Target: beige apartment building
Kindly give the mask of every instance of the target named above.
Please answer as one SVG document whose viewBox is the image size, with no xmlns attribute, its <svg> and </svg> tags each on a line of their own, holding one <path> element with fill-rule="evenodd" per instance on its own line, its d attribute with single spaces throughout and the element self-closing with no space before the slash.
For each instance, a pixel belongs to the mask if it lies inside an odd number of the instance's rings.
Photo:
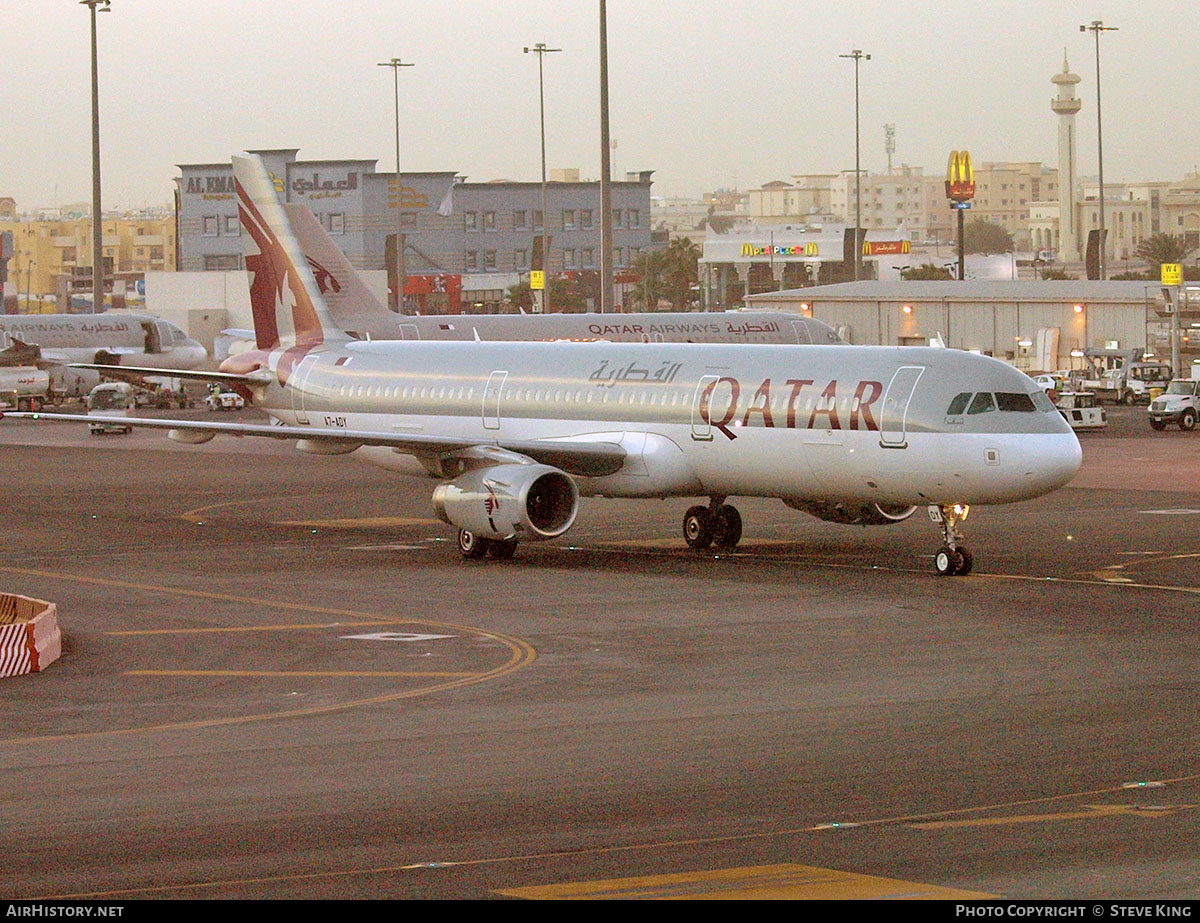
<svg viewBox="0 0 1200 923">
<path fill-rule="evenodd" d="M 912 243 L 951 242 L 957 238 L 957 218 L 946 197 L 943 174 L 926 175 L 924 168 L 902 165 L 885 174 L 864 174 L 858 191 L 852 170 L 835 174 L 796 174 L 792 182 L 774 181 L 749 192 L 749 216 L 758 224 L 820 223 L 825 222 L 853 224 L 861 200 L 862 226 L 869 230 L 902 229 Z M 1010 234 L 1019 250 L 1032 249 L 1031 206 L 1041 200 L 1058 198 L 1057 170 L 1032 162 L 985 162 L 975 165 L 976 194 L 966 220 L 983 220 L 998 224 Z"/>
<path fill-rule="evenodd" d="M 12 232 L 14 254 L 8 265 L 8 282 L 5 291 L 9 309 L 16 301 L 25 311 L 27 300 L 34 305 L 31 309 L 47 312 L 66 311 L 71 296 L 90 294 L 92 287 L 92 220 L 88 217 L 73 217 L 69 219 L 22 219 L 11 217 L 0 221 L 0 232 Z M 173 216 L 126 215 L 105 217 L 102 222 L 104 270 L 107 290 L 131 290 L 147 271 L 172 270 L 176 268 L 176 234 Z"/>
</svg>

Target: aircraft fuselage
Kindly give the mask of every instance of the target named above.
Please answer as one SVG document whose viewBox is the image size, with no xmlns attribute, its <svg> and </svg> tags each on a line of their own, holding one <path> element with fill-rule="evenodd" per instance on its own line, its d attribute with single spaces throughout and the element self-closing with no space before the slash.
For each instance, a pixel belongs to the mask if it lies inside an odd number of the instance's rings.
<svg viewBox="0 0 1200 923">
<path fill-rule="evenodd" d="M 831 496 L 884 504 L 1002 503 L 1038 496 L 1066 483 L 1079 467 L 1080 449 L 1075 434 L 1027 376 L 996 360 L 957 351 L 929 348 L 572 343 L 539 344 L 353 342 L 317 348 L 284 373 L 287 385 L 271 384 L 258 403 L 280 421 L 323 431 L 436 432 L 483 443 L 522 440 L 591 440 L 621 443 L 626 462 L 615 475 L 578 479 L 580 493 L 610 496 L 764 496 L 817 501 Z M 385 447 L 361 447 L 357 453 L 373 463 L 392 470 L 412 471 L 412 460 Z M 277 371 L 281 352 L 272 354 Z"/>
</svg>

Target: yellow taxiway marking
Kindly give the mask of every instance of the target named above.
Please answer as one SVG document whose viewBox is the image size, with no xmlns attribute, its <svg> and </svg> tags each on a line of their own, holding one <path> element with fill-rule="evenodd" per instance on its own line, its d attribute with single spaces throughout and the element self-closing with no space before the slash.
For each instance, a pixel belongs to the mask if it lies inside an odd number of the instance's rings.
<svg viewBox="0 0 1200 923">
<path fill-rule="evenodd" d="M 273 497 L 256 497 L 211 504 L 185 511 L 179 516 L 186 521 L 199 524 L 211 515 L 212 511 L 227 507 L 242 506 L 258 503 L 272 502 L 278 500 L 295 500 L 302 499 L 294 495 L 285 495 Z"/>
<path fill-rule="evenodd" d="M 129 676 L 178 677 L 310 677 L 359 678 L 363 677 L 402 678 L 462 678 L 482 675 L 477 673 L 464 671 L 457 672 L 385 671 L 300 671 L 236 670 L 130 670 L 121 674 Z"/>
<path fill-rule="evenodd" d="M 973 819 L 916 823 L 909 825 L 916 829 L 929 830 L 976 827 L 1000 826 L 1027 823 L 1041 823 L 1055 821 L 1082 819 L 1092 819 L 1109 816 L 1121 815 L 1147 817 L 1160 817 L 1172 814 L 1178 810 L 1194 807 L 1190 805 L 1173 805 L 1155 810 L 1148 810 L 1132 805 L 1087 805 L 1078 811 Z"/>
<path fill-rule="evenodd" d="M 816 834 L 824 835 L 837 828 L 829 823 L 816 826 L 775 828 L 754 832 L 604 845 L 554 851 L 509 854 L 460 859 L 449 856 L 425 857 L 424 861 L 415 861 L 377 866 L 361 866 L 302 873 L 173 882 L 144 887 L 104 891 L 40 895 L 36 899 L 74 899 L 176 893 L 258 884 L 321 880 L 334 881 L 358 877 L 385 875 L 453 867 L 472 868 L 539 863 L 591 856 L 631 855 L 653 850 L 672 850 L 686 847 L 726 845 Z M 1090 790 L 913 815 L 889 816 L 865 819 L 845 827 L 875 827 L 905 823 L 910 825 L 920 821 L 1057 802 L 1118 792 L 1130 786 L 1125 784 Z M 1200 781 L 1200 773 L 1153 781 L 1155 788 Z M 932 897 L 954 897 L 956 893 L 985 898 L 994 896 L 947 890 Z M 498 893 L 526 896 L 522 888 Z M 931 890 L 930 886 L 915 885 L 923 893 Z M 1200 805 L 1175 805 L 1174 808 L 1196 808 Z M 877 879 L 894 884 L 905 884 L 897 880 Z M 824 870 L 825 875 L 850 875 Z M 726 895 L 705 894 L 708 899 Z"/>
<path fill-rule="evenodd" d="M 779 864 L 737 868 L 579 882 L 498 890 L 497 894 L 528 899 L 635 899 L 714 900 L 810 899 L 821 900 L 846 899 L 988 899 L 995 895 L 792 864 Z"/>
<path fill-rule="evenodd" d="M 1167 554 L 1163 553 L 1145 553 L 1137 560 L 1107 566 L 1092 573 L 1106 583 L 1125 585 L 1143 588 L 1163 588 L 1154 585 L 1139 583 L 1124 573 L 1133 569 L 1177 561 L 1191 560 L 1200 557 L 1200 553 Z M 1185 592 L 1200 593 L 1200 588 L 1184 587 L 1167 587 Z"/>
<path fill-rule="evenodd" d="M 387 528 L 393 527 L 441 525 L 440 521 L 429 518 L 407 517 L 363 517 L 359 518 L 324 519 L 318 520 L 274 520 L 271 525 L 323 529 Z"/>
<path fill-rule="evenodd" d="M 190 634 L 211 634 L 305 630 L 322 630 L 327 629 L 344 630 L 350 628 L 356 629 L 368 627 L 391 626 L 409 624 L 427 626 L 431 623 L 401 618 L 395 619 L 380 619 L 365 621 L 285 624 L 254 626 L 236 626 L 152 629 L 131 629 L 106 632 L 107 635 L 116 637 L 135 636 Z"/>
<path fill-rule="evenodd" d="M 70 574 L 27 568 L 0 566 L 0 573 L 86 585 L 92 585 L 188 598 L 215 600 L 271 609 L 346 618 L 346 625 L 408 624 L 424 626 L 441 632 L 453 631 L 492 641 L 509 650 L 507 659 L 492 669 L 477 673 L 447 677 L 428 685 L 389 692 L 322 705 L 220 718 L 204 719 L 135 727 L 0 739 L 0 746 L 139 734 L 156 731 L 213 728 L 262 721 L 326 715 L 357 708 L 395 702 L 473 685 L 501 677 L 528 666 L 537 658 L 536 650 L 526 641 L 492 631 L 451 623 L 409 618 L 388 618 L 379 614 L 268 599 Z"/>
</svg>

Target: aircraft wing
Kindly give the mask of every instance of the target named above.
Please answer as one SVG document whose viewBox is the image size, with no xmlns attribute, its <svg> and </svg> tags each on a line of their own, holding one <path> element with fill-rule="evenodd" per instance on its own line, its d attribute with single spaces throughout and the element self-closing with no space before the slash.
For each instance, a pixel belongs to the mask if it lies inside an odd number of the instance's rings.
<svg viewBox="0 0 1200 923">
<path fill-rule="evenodd" d="M 438 435 L 329 429 L 277 424 L 256 424 L 143 417 L 106 417 L 98 415 L 21 412 L 3 412 L 0 417 L 50 422 L 104 423 L 176 431 L 184 442 L 201 442 L 220 434 L 242 437 L 262 437 L 278 439 L 295 439 L 326 446 L 332 451 L 350 451 L 360 446 L 385 446 L 420 458 L 435 459 L 458 456 L 473 457 L 476 451 L 510 453 L 559 468 L 569 474 L 590 477 L 605 476 L 619 471 L 626 456 L 626 450 L 617 443 L 575 440 L 506 440 L 484 441 Z"/>
<path fill-rule="evenodd" d="M 68 364 L 69 368 L 87 369 L 100 372 L 111 377 L 120 378 L 137 381 L 147 377 L 163 377 L 192 380 L 228 385 L 259 385 L 268 383 L 274 378 L 271 372 L 263 370 L 246 374 L 212 371 L 171 369 L 92 363 L 73 363 Z"/>
</svg>

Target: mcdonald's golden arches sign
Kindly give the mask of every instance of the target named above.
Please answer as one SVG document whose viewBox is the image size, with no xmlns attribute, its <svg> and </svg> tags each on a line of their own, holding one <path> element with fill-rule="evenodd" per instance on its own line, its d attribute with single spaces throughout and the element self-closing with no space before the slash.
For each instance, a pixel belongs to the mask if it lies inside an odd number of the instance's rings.
<svg viewBox="0 0 1200 923">
<path fill-rule="evenodd" d="M 969 151 L 962 151 L 951 151 L 948 162 L 945 185 L 947 197 L 957 203 L 965 202 L 973 198 L 975 193 L 975 183 Z"/>
</svg>

